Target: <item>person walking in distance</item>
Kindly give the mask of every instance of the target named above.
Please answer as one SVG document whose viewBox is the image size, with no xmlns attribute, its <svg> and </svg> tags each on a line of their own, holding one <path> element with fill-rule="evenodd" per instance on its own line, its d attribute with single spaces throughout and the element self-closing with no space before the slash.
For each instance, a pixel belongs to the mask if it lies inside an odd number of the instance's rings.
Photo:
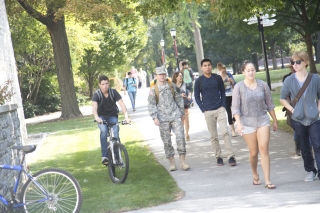
<svg viewBox="0 0 320 213">
<path fill-rule="evenodd" d="M 191 93 L 191 97 L 193 93 L 193 86 L 194 78 L 192 69 L 188 66 L 188 62 L 187 61 L 183 61 L 182 63 L 182 67 L 180 71 L 182 74 L 184 83 L 186 84 L 187 88 Z"/>
<path fill-rule="evenodd" d="M 115 90 L 109 87 L 109 78 L 103 75 L 98 78 L 99 84 L 99 88 L 94 94 L 92 98 L 92 109 L 93 115 L 97 123 L 100 130 L 100 139 L 102 158 L 102 164 L 108 165 L 108 145 L 107 141 L 108 131 L 108 126 L 102 123 L 104 120 L 107 121 L 108 125 L 113 125 L 112 127 L 114 132 L 114 136 L 119 140 L 119 126 L 117 125 L 118 121 L 118 110 L 116 102 L 119 104 L 127 122 L 130 123 L 130 120 L 128 116 L 127 109 L 124 103 L 120 94 Z"/>
<path fill-rule="evenodd" d="M 135 111 L 136 110 L 135 105 L 136 94 L 138 85 L 137 79 L 133 77 L 131 72 L 128 72 L 128 78 L 125 79 L 124 86 L 124 95 L 126 90 L 128 94 L 130 99 L 133 111 Z"/>
<path fill-rule="evenodd" d="M 296 72 L 287 77 L 284 82 L 283 86 L 281 90 L 280 99 L 281 104 L 292 113 L 291 119 L 290 119 L 292 128 L 295 132 L 296 138 L 301 150 L 301 154 L 304 162 L 304 168 L 307 173 L 307 175 L 303 181 L 312 181 L 318 176 L 320 180 L 320 119 L 319 115 L 320 109 L 320 77 L 316 74 L 307 73 L 307 68 L 309 64 L 309 57 L 307 53 L 303 51 L 293 53 L 291 60 L 291 64 Z M 291 103 L 295 100 L 296 104 L 292 107 Z M 301 98 L 297 97 L 299 92 L 301 94 Z M 287 101 L 288 96 L 290 99 L 291 104 Z M 314 158 L 311 150 L 313 146 Z M 298 92 L 304 87 L 304 91 Z M 314 166 L 316 161 L 317 168 Z"/>
<path fill-rule="evenodd" d="M 232 137 L 236 137 L 236 134 L 234 126 L 232 114 L 231 110 L 232 102 L 232 94 L 233 88 L 236 83 L 236 82 L 232 75 L 226 71 L 226 66 L 220 62 L 217 64 L 217 68 L 221 77 L 224 83 L 226 99 L 226 108 L 228 121 L 231 131 L 231 133 Z"/>
<path fill-rule="evenodd" d="M 191 92 L 186 88 L 186 84 L 183 81 L 182 73 L 180 72 L 175 72 L 173 75 L 172 81 L 176 84 L 179 89 L 180 89 L 181 95 L 183 97 L 184 103 L 185 116 L 184 117 L 184 126 L 186 142 L 190 140 L 189 131 L 189 126 L 190 128 L 189 121 L 189 110 L 191 102 Z"/>
<path fill-rule="evenodd" d="M 198 78 L 195 82 L 194 93 L 195 99 L 200 109 L 204 114 L 208 129 L 210 133 L 211 137 L 211 142 L 214 150 L 217 161 L 217 165 L 220 166 L 224 165 L 223 160 L 221 149 L 219 142 L 217 128 L 217 124 L 219 124 L 222 135 L 224 139 L 226 152 L 228 159 L 229 165 L 234 166 L 236 165 L 235 155 L 232 148 L 231 138 L 229 134 L 227 124 L 226 109 L 226 101 L 224 84 L 220 75 L 212 73 L 212 64 L 210 59 L 203 59 L 201 62 L 201 69 L 204 74 Z"/>
<path fill-rule="evenodd" d="M 278 125 L 273 103 L 270 89 L 266 83 L 260 80 L 255 78 L 256 71 L 253 63 L 249 61 L 245 61 L 242 66 L 242 73 L 246 76 L 244 80 L 237 83 L 234 87 L 232 105 L 232 111 L 236 121 L 238 134 L 243 136 L 247 144 L 249 151 L 249 159 L 253 175 L 253 185 L 261 185 L 257 171 L 258 155 L 259 151 L 261 155 L 261 164 L 264 175 L 265 184 L 265 188 L 270 189 L 276 188 L 276 186 L 270 182 L 270 162 L 269 151 L 270 129 L 270 119 L 268 113 L 269 113 L 273 120 L 273 131 L 277 131 Z"/>
<path fill-rule="evenodd" d="M 156 67 L 156 76 L 157 82 L 151 90 L 150 90 L 148 98 L 148 107 L 149 113 L 155 125 L 159 126 L 160 134 L 162 141 L 163 141 L 166 158 L 168 158 L 170 163 L 169 171 L 173 171 L 177 170 L 174 157 L 175 152 L 172 143 L 170 134 L 171 130 L 173 131 L 176 136 L 177 150 L 179 155 L 180 161 L 180 166 L 183 170 L 187 170 L 191 167 L 186 164 L 185 158 L 186 154 L 185 140 L 184 131 L 183 127 L 182 122 L 184 115 L 184 102 L 179 89 L 174 83 L 166 81 L 166 71 L 164 67 Z"/>
</svg>

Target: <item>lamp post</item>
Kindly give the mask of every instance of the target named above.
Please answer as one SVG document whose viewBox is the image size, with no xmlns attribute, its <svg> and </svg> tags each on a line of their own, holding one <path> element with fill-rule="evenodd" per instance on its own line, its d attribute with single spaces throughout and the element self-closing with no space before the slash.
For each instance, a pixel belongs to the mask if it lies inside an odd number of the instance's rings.
<svg viewBox="0 0 320 213">
<path fill-rule="evenodd" d="M 268 20 L 269 16 L 268 14 L 264 15 L 262 14 L 258 14 L 260 15 L 252 17 L 249 19 L 244 19 L 243 21 L 248 23 L 249 25 L 257 23 L 258 25 L 258 29 L 260 34 L 264 56 L 264 62 L 266 73 L 267 83 L 271 91 L 270 73 L 269 75 L 268 61 L 266 52 L 266 48 L 264 36 L 264 31 L 263 27 L 272 26 L 276 20 L 277 19 L 269 19 Z M 274 14 L 270 17 L 274 17 L 276 15 Z"/>
<path fill-rule="evenodd" d="M 161 51 L 162 63 L 164 67 L 165 65 L 165 61 L 166 63 L 165 59 L 164 44 L 165 43 L 163 39 L 160 40 Z"/>
<path fill-rule="evenodd" d="M 147 69 L 147 60 L 144 58 L 143 62 L 145 66 L 145 70 L 147 75 L 146 78 L 146 83 L 147 87 L 150 87 L 150 82 L 149 75 Z"/>
<path fill-rule="evenodd" d="M 179 66 L 178 53 L 176 42 L 176 32 L 175 28 L 172 28 L 170 31 L 170 33 L 174 41 L 174 46 L 176 61 L 177 65 L 177 69 L 179 70 Z"/>
</svg>

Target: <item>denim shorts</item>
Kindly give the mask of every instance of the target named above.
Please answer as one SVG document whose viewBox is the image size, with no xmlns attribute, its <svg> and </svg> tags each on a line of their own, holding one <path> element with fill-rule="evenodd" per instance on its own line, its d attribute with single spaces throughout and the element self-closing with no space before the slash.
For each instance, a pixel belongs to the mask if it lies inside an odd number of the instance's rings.
<svg viewBox="0 0 320 213">
<path fill-rule="evenodd" d="M 242 133 L 245 134 L 250 134 L 256 132 L 258 128 L 261 128 L 259 127 L 253 127 L 247 126 L 243 126 L 244 128 Z M 266 126 L 270 126 L 269 123 L 268 125 L 264 125 Z"/>
</svg>

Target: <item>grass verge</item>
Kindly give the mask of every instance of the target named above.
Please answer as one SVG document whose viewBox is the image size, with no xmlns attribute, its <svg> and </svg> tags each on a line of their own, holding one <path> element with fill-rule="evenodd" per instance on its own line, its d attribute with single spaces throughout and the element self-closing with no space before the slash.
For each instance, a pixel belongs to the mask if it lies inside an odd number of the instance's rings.
<svg viewBox="0 0 320 213">
<path fill-rule="evenodd" d="M 62 121 L 58 121 L 26 126 L 29 134 L 44 132 L 50 133 L 45 141 L 28 160 L 32 172 L 38 171 L 44 168 L 55 167 L 66 170 L 76 177 L 80 184 L 83 194 L 83 204 L 81 212 L 85 213 L 92 212 L 100 213 L 113 212 L 119 212 L 149 207 L 176 200 L 181 193 L 181 189 L 163 166 L 159 164 L 147 146 L 141 140 L 142 136 L 134 124 L 120 127 L 120 134 L 121 140 L 128 150 L 130 163 L 129 174 L 127 180 L 124 184 L 113 184 L 109 176 L 107 168 L 101 164 L 101 157 L 99 137 L 99 131 L 91 116 L 77 119 Z"/>
</svg>

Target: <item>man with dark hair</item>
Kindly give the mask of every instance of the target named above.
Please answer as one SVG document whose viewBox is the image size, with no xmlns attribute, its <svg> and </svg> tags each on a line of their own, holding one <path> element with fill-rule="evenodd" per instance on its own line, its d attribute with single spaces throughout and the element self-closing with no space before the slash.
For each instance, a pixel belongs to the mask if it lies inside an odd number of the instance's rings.
<svg viewBox="0 0 320 213">
<path fill-rule="evenodd" d="M 119 140 L 119 126 L 117 125 L 118 121 L 118 108 L 116 102 L 120 105 L 121 109 L 125 116 L 125 120 L 130 123 L 130 119 L 128 117 L 127 109 L 124 103 L 120 94 L 116 90 L 109 87 L 109 78 L 103 75 L 99 77 L 99 88 L 94 94 L 92 98 L 92 109 L 93 115 L 97 123 L 100 130 L 100 138 L 102 158 L 102 164 L 107 165 L 108 163 L 107 149 L 108 145 L 107 141 L 108 127 L 107 125 L 103 124 L 104 119 L 109 125 L 113 125 L 112 127 L 114 132 L 114 136 Z"/>
<path fill-rule="evenodd" d="M 217 123 L 218 123 L 224 139 L 226 151 L 228 156 L 229 161 L 229 165 L 233 166 L 237 165 L 236 164 L 235 156 L 232 147 L 231 138 L 229 134 L 227 125 L 226 106 L 226 101 L 224 84 L 222 79 L 219 75 L 212 73 L 212 64 L 210 59 L 203 59 L 201 62 L 201 69 L 204 74 L 198 78 L 195 82 L 195 90 L 194 88 L 195 99 L 199 107 L 204 114 L 209 132 L 210 132 L 212 145 L 215 151 L 215 155 L 217 160 L 217 165 L 220 166 L 224 165 L 223 162 L 223 158 L 218 138 Z"/>
</svg>

